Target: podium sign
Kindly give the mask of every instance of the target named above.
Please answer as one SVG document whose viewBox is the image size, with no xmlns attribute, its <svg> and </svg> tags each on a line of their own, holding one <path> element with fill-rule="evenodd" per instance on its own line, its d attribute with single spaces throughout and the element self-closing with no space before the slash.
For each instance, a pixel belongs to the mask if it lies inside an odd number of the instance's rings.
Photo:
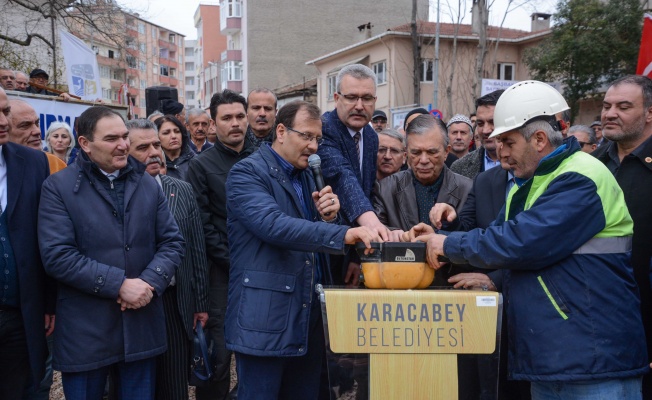
<svg viewBox="0 0 652 400">
<path fill-rule="evenodd" d="M 324 289 L 324 298 L 328 324 L 330 348 L 334 353 L 370 353 L 369 383 L 371 399 L 390 399 L 403 398 L 426 399 L 454 399 L 458 397 L 457 370 L 457 354 L 492 354 L 496 346 L 497 321 L 503 303 L 498 292 L 455 290 L 370 290 Z"/>
</svg>

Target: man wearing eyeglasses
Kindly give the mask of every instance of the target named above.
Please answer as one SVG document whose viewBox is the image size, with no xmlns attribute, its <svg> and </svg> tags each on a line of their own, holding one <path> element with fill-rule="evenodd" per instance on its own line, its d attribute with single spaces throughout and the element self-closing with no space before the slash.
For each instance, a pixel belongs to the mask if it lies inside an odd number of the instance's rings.
<svg viewBox="0 0 652 400">
<path fill-rule="evenodd" d="M 318 193 L 308 165 L 308 157 L 316 152 L 322 137 L 320 111 L 315 105 L 301 101 L 285 104 L 278 112 L 275 138 L 272 144 L 263 143 L 256 153 L 234 166 L 227 180 L 228 239 L 231 244 L 231 265 L 229 281 L 229 299 L 226 314 L 225 336 L 228 348 L 235 352 L 238 377 L 238 400 L 317 399 L 325 347 L 320 305 L 314 284 L 326 282 L 328 260 L 323 253 L 344 254 L 347 245 L 361 240 L 369 247 L 371 241 L 379 240 L 375 232 L 365 227 L 350 228 L 336 223 L 341 202 L 328 185 Z"/>
<path fill-rule="evenodd" d="M 580 150 L 587 153 L 592 153 L 597 147 L 597 141 L 596 136 L 594 130 L 587 126 L 583 125 L 575 125 L 570 127 L 568 131 L 568 136 L 574 136 L 577 140 L 580 146 Z"/>
<path fill-rule="evenodd" d="M 379 147 L 377 157 L 377 170 L 376 175 L 378 181 L 397 172 L 405 165 L 406 159 L 404 140 L 403 136 L 397 131 L 393 129 L 384 129 L 378 133 Z"/>
<path fill-rule="evenodd" d="M 379 220 L 374 211 L 371 201 L 371 194 L 376 178 L 376 163 L 378 148 L 378 135 L 369 124 L 375 108 L 376 96 L 376 78 L 371 68 L 358 64 L 352 64 L 341 69 L 336 78 L 336 92 L 334 98 L 337 108 L 322 115 L 324 144 L 319 147 L 318 153 L 322 160 L 322 171 L 326 182 L 341 199 L 341 211 L 346 223 L 364 226 L 377 230 L 384 241 L 389 239 L 390 232 Z M 333 260 L 334 272 L 333 277 L 337 283 L 350 283 L 353 287 L 358 285 L 360 272 L 358 256 L 353 254 L 340 260 Z M 337 265 L 342 265 L 343 273 L 337 270 Z"/>
<path fill-rule="evenodd" d="M 447 131 L 442 121 L 430 115 L 420 115 L 411 122 L 406 133 L 407 155 L 409 170 L 399 172 L 377 182 L 374 189 L 374 206 L 381 222 L 397 233 L 402 233 L 422 222 L 430 225 L 430 213 L 435 203 L 446 203 L 459 213 L 463 206 L 472 187 L 472 180 L 449 170 L 444 164 L 450 149 Z M 446 286 L 448 277 L 463 270 L 452 269 L 436 274 L 435 286 Z M 450 224 L 445 220 L 442 229 L 450 230 Z"/>
<path fill-rule="evenodd" d="M 380 110 L 376 110 L 373 114 L 372 121 L 372 125 L 374 129 L 377 133 L 379 133 L 387 127 L 387 118 L 386 113 Z"/>
</svg>

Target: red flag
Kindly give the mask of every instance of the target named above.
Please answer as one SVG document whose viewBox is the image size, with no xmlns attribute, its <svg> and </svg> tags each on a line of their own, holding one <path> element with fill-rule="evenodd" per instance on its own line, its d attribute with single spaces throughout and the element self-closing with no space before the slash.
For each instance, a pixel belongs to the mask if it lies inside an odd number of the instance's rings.
<svg viewBox="0 0 652 400">
<path fill-rule="evenodd" d="M 652 78 L 652 15 L 646 13 L 644 17 L 644 23 L 637 67 L 636 74 L 647 76 Z"/>
</svg>

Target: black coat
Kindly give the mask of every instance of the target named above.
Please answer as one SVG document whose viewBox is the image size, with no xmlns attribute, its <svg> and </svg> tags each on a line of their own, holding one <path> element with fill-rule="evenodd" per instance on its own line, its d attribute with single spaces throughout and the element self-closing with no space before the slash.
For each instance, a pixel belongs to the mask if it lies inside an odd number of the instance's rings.
<svg viewBox="0 0 652 400">
<path fill-rule="evenodd" d="M 48 162 L 45 153 L 12 143 L 7 143 L 2 146 L 2 152 L 7 168 L 7 211 L 9 235 L 16 262 L 20 299 L 20 306 L 25 328 L 31 370 L 34 381 L 39 383 L 44 373 L 44 364 L 47 354 L 44 326 L 44 314 L 54 314 L 55 286 L 52 280 L 46 277 L 39 250 L 37 238 L 37 221 L 41 189 L 42 184 L 49 174 Z"/>
<path fill-rule="evenodd" d="M 192 185 L 200 211 L 204 229 L 207 254 L 210 264 L 211 271 L 219 271 L 223 282 L 227 282 L 230 264 L 226 223 L 227 219 L 226 204 L 226 181 L 230 170 L 236 163 L 250 155 L 254 150 L 253 146 L 249 140 L 245 140 L 243 150 L 239 153 L 225 146 L 221 142 L 217 141 L 214 146 L 202 152 L 191 160 L 186 180 Z"/>
<path fill-rule="evenodd" d="M 652 257 L 652 207 L 649 202 L 652 197 L 652 136 L 632 152 L 623 158 L 618 167 L 616 161 L 617 157 L 617 142 L 610 142 L 598 148 L 592 154 L 601 161 L 611 170 L 624 193 L 626 205 L 634 222 L 634 229 L 631 262 L 641 295 L 641 307 L 647 340 L 649 359 L 652 359 L 652 289 L 650 285 L 650 261 Z"/>
<path fill-rule="evenodd" d="M 468 231 L 478 227 L 485 228 L 492 222 L 493 222 L 505 203 L 508 172 L 499 166 L 486 171 L 482 172 L 475 177 L 473 186 L 463 207 L 458 216 L 459 225 L 456 230 Z"/>
</svg>

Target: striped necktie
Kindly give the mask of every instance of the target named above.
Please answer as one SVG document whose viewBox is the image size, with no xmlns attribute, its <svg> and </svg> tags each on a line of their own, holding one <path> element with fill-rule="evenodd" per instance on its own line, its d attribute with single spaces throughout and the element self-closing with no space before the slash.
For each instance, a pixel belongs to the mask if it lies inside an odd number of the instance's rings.
<svg viewBox="0 0 652 400">
<path fill-rule="evenodd" d="M 360 132 L 356 132 L 353 137 L 353 139 L 355 143 L 356 149 L 356 153 L 359 161 L 360 157 L 360 149 L 359 142 L 361 137 L 361 133 Z"/>
</svg>

